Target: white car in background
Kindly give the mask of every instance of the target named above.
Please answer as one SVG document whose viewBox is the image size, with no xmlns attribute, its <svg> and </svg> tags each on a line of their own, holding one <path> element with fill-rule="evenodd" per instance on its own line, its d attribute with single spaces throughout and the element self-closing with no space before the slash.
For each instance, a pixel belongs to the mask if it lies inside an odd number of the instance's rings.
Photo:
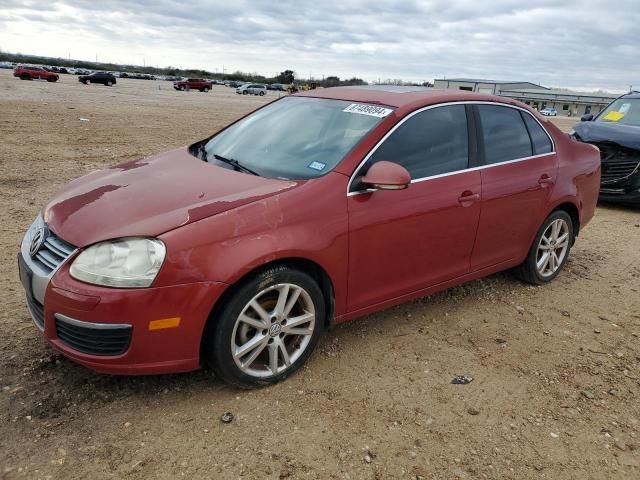
<svg viewBox="0 0 640 480">
<path fill-rule="evenodd" d="M 263 96 L 267 93 L 267 89 L 265 85 L 261 84 L 254 84 L 250 83 L 241 86 L 236 89 L 236 93 L 244 95 L 251 94 L 256 95 Z"/>
<path fill-rule="evenodd" d="M 543 109 L 539 112 L 539 113 L 544 116 L 557 116 L 557 110 L 554 108 L 548 107 Z"/>
</svg>

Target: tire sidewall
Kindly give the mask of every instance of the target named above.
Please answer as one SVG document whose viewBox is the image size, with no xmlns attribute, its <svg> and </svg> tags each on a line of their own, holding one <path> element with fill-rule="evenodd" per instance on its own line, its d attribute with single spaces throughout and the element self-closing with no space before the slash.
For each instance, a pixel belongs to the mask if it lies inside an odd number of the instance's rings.
<svg viewBox="0 0 640 480">
<path fill-rule="evenodd" d="M 535 277 L 537 281 L 540 284 L 548 283 L 555 279 L 563 269 L 568 259 L 574 240 L 574 227 L 573 222 L 569 214 L 562 210 L 558 210 L 551 213 L 545 220 L 537 233 L 527 258 L 528 267 Z M 565 220 L 569 228 L 569 245 L 566 254 L 559 267 L 552 275 L 545 277 L 539 274 L 536 264 L 537 251 L 540 240 L 542 236 L 550 224 L 557 219 L 561 219 Z"/>
<path fill-rule="evenodd" d="M 267 270 L 251 278 L 239 286 L 229 299 L 225 303 L 217 318 L 211 320 L 216 323 L 209 326 L 204 345 L 208 362 L 222 379 L 242 387 L 257 387 L 276 383 L 285 379 L 299 369 L 308 359 L 315 348 L 323 329 L 326 311 L 324 297 L 320 288 L 313 278 L 304 272 L 286 267 L 276 267 Z M 310 294 L 316 313 L 313 333 L 310 341 L 300 358 L 287 370 L 275 376 L 267 377 L 254 377 L 243 372 L 234 362 L 231 352 L 231 340 L 236 320 L 244 308 L 255 295 L 266 288 L 281 283 L 293 283 L 303 288 Z"/>
</svg>

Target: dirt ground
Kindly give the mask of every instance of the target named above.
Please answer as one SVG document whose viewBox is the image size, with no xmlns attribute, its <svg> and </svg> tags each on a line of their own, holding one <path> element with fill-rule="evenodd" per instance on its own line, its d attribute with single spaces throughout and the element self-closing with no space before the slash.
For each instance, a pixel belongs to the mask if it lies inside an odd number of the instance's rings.
<svg viewBox="0 0 640 480">
<path fill-rule="evenodd" d="M 22 234 L 43 204 L 62 184 L 93 169 L 177 147 L 205 137 L 234 118 L 273 98 L 240 97 L 227 87 L 216 87 L 209 93 L 174 91 L 168 81 L 119 80 L 114 88 L 81 85 L 74 76 L 62 75 L 59 84 L 20 81 L 4 70 L 0 72 L 0 205 L 2 222 L 0 242 L 0 306 L 0 478 L 82 478 L 423 479 L 585 479 L 640 478 L 640 210 L 601 205 L 594 220 L 582 231 L 564 272 L 549 286 L 535 287 L 522 284 L 504 272 L 334 328 L 326 334 L 306 367 L 282 384 L 255 391 L 241 391 L 222 384 L 208 371 L 152 377 L 112 377 L 95 374 L 51 351 L 29 318 L 19 283 L 15 257 Z M 473 376 L 469 385 L 449 384 L 456 373 Z M 236 415 L 229 425 L 219 420 L 226 410 Z M 573 122 L 557 120 L 567 130 Z"/>
</svg>

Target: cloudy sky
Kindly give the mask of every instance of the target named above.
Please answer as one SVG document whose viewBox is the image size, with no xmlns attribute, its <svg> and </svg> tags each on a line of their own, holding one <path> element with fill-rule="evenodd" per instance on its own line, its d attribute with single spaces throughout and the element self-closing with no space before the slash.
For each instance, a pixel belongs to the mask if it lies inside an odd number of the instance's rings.
<svg viewBox="0 0 640 480">
<path fill-rule="evenodd" d="M 533 0 L 434 0 L 430 1 L 282 0 L 269 1 L 257 0 L 111 0 L 102 2 L 94 0 L 28 1 L 0 0 L 0 49 L 6 51 L 94 60 L 165 66 L 200 67 L 219 72 L 241 70 L 270 76 L 289 67 L 302 77 L 338 74 L 342 77 L 358 76 L 368 81 L 391 78 L 418 81 L 447 77 L 468 77 L 534 81 L 549 86 L 622 91 L 633 85 L 640 90 L 640 10 L 638 0 Z"/>
</svg>

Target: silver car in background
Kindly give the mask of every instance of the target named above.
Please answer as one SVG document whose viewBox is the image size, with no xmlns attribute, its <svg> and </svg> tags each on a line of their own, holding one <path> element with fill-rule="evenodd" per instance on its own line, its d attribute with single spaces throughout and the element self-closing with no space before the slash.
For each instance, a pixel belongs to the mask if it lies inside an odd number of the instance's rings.
<svg viewBox="0 0 640 480">
<path fill-rule="evenodd" d="M 254 84 L 250 83 L 241 86 L 236 89 L 236 93 L 244 95 L 250 94 L 263 96 L 267 93 L 267 89 L 265 85 L 261 84 Z"/>
</svg>

